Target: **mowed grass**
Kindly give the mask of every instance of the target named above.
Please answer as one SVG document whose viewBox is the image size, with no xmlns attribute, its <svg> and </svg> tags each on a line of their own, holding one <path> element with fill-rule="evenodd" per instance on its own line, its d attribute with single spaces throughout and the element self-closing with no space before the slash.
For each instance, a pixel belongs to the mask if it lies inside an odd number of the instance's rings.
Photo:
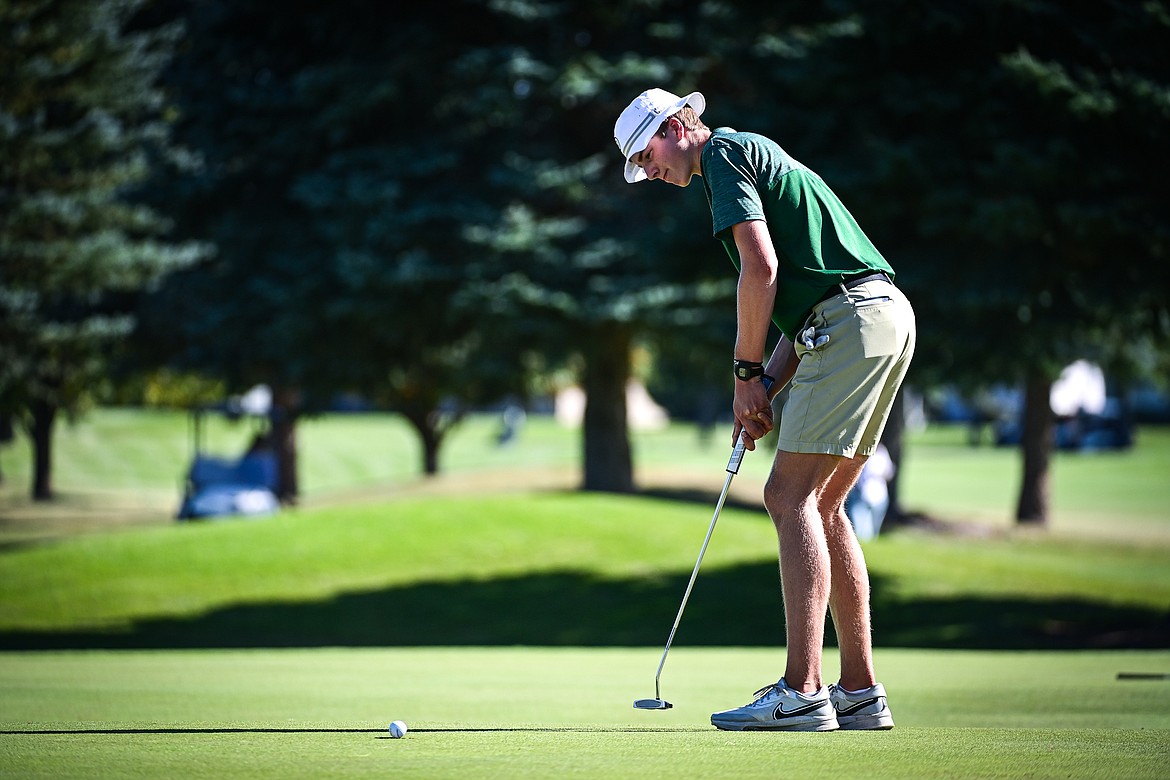
<svg viewBox="0 0 1170 780">
<path fill-rule="evenodd" d="M 306 493 L 305 507 L 260 520 L 179 524 L 164 515 L 140 525 L 83 525 L 91 533 L 63 535 L 72 523 L 22 514 L 9 480 L 2 535 L 9 546 L 0 553 L 0 647 L 312 646 L 337 645 L 483 644 L 642 645 L 659 641 L 660 623 L 644 618 L 672 614 L 723 482 L 726 450 L 717 438 L 704 448 L 694 429 L 685 425 L 634 437 L 639 472 L 655 490 L 650 495 L 609 496 L 572 491 L 574 432 L 535 418 L 514 447 L 496 447 L 496 420 L 475 417 L 446 448 L 446 476 L 431 481 L 406 476 L 418 463 L 407 457 L 410 433 L 386 416 L 356 415 L 308 420 L 302 433 Z M 880 643 L 905 647 L 1162 647 L 1170 633 L 1170 518 L 1159 502 L 1169 483 L 1170 438 L 1162 428 L 1141 431 L 1138 448 L 1122 453 L 1059 455 L 1055 471 L 1078 476 L 1055 491 L 1053 528 L 1047 533 L 1011 531 L 999 522 L 972 523 L 963 511 L 982 490 L 986 517 L 1009 490 L 1004 486 L 1015 456 L 1011 451 L 968 448 L 963 430 L 948 427 L 917 434 L 904 467 L 908 505 L 956 522 L 960 534 L 900 531 L 866 544 L 874 591 L 875 632 Z M 776 587 L 775 536 L 758 503 L 769 460 L 763 453 L 749 454 L 706 560 L 702 584 L 680 637 L 697 644 L 776 644 L 783 641 Z M 70 480 L 83 492 L 99 484 L 133 485 L 128 473 L 140 473 L 138 488 L 107 488 L 99 497 L 132 495 L 178 467 L 153 457 L 145 443 L 185 424 L 182 416 L 105 410 L 63 436 L 59 452 L 73 451 L 58 483 Z M 207 441 L 213 451 L 230 451 L 250 436 L 248 426 L 209 423 Z M 395 473 L 375 453 L 396 453 L 414 465 Z M 185 429 L 160 448 L 178 460 Z M 85 518 L 93 514 L 76 502 L 67 510 Z M 924 493 L 924 473 L 942 484 Z M 98 458 L 98 443 L 119 457 Z M 554 474 L 533 488 L 533 473 Z M 1121 480 L 1128 490 L 1108 490 L 1110 480 Z M 359 471 L 343 489 L 340 475 Z"/>
<path fill-rule="evenodd" d="M 405 648 L 354 649 L 7 654 L 0 661 L 0 771 L 9 778 L 42 777 L 423 778 L 828 777 L 855 778 L 1163 778 L 1170 755 L 1170 681 L 1118 681 L 1117 672 L 1160 672 L 1170 669 L 1170 652 L 1007 653 L 883 650 L 877 657 L 898 725 L 891 732 L 804 734 L 718 732 L 708 725 L 710 712 L 746 702 L 755 686 L 776 678 L 782 657 L 774 650 L 677 648 L 664 671 L 663 694 L 676 708 L 658 713 L 633 710 L 632 699 L 652 695 L 656 649 Z M 412 728 L 404 739 L 389 739 L 385 725 L 399 718 Z"/>
<path fill-rule="evenodd" d="M 513 447 L 495 447 L 496 420 L 476 416 L 447 442 L 443 477 L 422 480 L 413 437 L 394 417 L 360 415 L 306 421 L 301 432 L 303 505 L 264 519 L 182 524 L 171 519 L 189 449 L 182 415 L 103 410 L 58 436 L 57 502 L 41 507 L 26 502 L 27 457 L 16 448 L 0 448 L 0 648 L 0 777 L 500 777 L 1165 777 L 1170 761 L 1170 680 L 1118 680 L 1118 673 L 1170 674 L 1170 479 L 1170 435 L 1158 428 L 1140 432 L 1138 448 L 1124 453 L 1057 454 L 1054 471 L 1052 527 L 1045 534 L 1011 529 L 1018 452 L 966 446 L 962 429 L 937 427 L 914 435 L 903 469 L 906 506 L 952 525 L 954 533 L 903 531 L 868 542 L 879 675 L 890 691 L 898 728 L 881 734 L 728 734 L 709 727 L 709 713 L 745 702 L 784 668 L 774 531 L 757 503 L 770 458 L 750 454 L 733 488 L 664 671 L 662 693 L 676 708 L 665 712 L 634 711 L 632 700 L 653 695 L 654 671 L 723 480 L 727 446 L 720 431 L 707 446 L 689 425 L 634 436 L 640 496 L 578 494 L 579 434 L 534 417 Z M 238 453 L 251 431 L 219 421 L 208 428 L 211 449 Z M 405 719 L 413 730 L 401 741 L 384 734 L 389 720 Z M 835 680 L 834 650 L 828 649 L 825 676 Z"/>
<path fill-rule="evenodd" d="M 300 477 L 304 506 L 329 506 L 344 502 L 395 499 L 413 491 L 430 494 L 537 489 L 575 489 L 580 483 L 581 431 L 560 426 L 550 416 L 532 415 L 512 446 L 498 447 L 499 418 L 488 414 L 472 415 L 450 434 L 441 452 L 439 477 L 423 478 L 418 438 L 400 416 L 382 414 L 338 414 L 304 419 L 299 425 Z M 46 505 L 29 502 L 30 452 L 24 437 L 0 449 L 0 541 L 45 538 L 82 531 L 173 524 L 192 450 L 190 421 L 182 412 L 98 408 L 75 423 L 58 425 L 54 451 L 56 500 Z M 1139 428 L 1136 447 L 1120 452 L 1055 453 L 1052 471 L 1050 533 L 1106 539 L 1134 539 L 1170 543 L 1170 428 L 1154 426 Z M 1011 529 L 1022 469 L 1017 448 L 970 447 L 964 426 L 933 425 L 909 434 L 900 482 L 905 509 L 942 520 L 1004 530 Z M 632 433 L 636 481 L 644 490 L 719 490 L 730 445 L 728 425 L 703 436 L 692 424 L 676 423 L 662 429 Z M 251 423 L 209 416 L 204 425 L 204 448 L 214 455 L 239 456 L 256 430 Z M 772 459 L 766 453 L 749 454 L 732 488 L 732 496 L 757 504 Z"/>
<path fill-rule="evenodd" d="M 658 643 L 685 583 L 711 516 L 706 502 L 565 492 L 535 492 L 423 497 L 295 511 L 261 519 L 185 524 L 107 534 L 87 534 L 47 544 L 13 547 L 0 554 L 0 647 L 149 647 L 463 644 L 640 645 Z M 1161 546 L 1008 536 L 963 537 L 904 531 L 866 544 L 874 590 L 875 629 L 883 643 L 903 646 L 1032 647 L 1155 646 L 1170 633 L 1170 549 Z M 704 562 L 704 572 L 679 639 L 700 644 L 777 644 L 782 642 L 774 531 L 761 512 L 736 506 L 725 508 Z"/>
</svg>

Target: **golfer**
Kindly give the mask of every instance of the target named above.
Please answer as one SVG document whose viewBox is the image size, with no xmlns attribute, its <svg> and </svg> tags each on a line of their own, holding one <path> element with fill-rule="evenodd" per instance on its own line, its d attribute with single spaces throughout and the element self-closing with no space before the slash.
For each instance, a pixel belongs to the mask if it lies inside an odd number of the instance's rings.
<svg viewBox="0 0 1170 780">
<path fill-rule="evenodd" d="M 810 731 L 893 728 L 893 720 L 884 688 L 875 678 L 872 655 L 868 576 L 864 556 L 842 505 L 869 455 L 874 452 L 915 348 L 915 322 L 911 304 L 893 282 L 895 273 L 825 182 L 766 136 L 721 127 L 712 130 L 699 120 L 707 102 L 698 91 L 682 96 L 651 88 L 634 99 L 617 120 L 614 137 L 625 161 L 626 181 L 659 180 L 685 188 L 699 174 L 711 209 L 714 233 L 739 271 L 734 359 L 733 442 L 743 431 L 748 448 L 774 428 L 771 400 L 784 385 L 792 383 L 779 418 L 778 448 L 763 499 L 777 532 L 787 640 L 786 669 L 778 682 L 763 687 L 747 705 L 711 715 L 717 728 Z M 826 687 L 822 680 L 822 651 L 826 613 L 832 615 L 840 647 L 840 681 Z M 770 321 L 784 334 L 764 363 Z M 775 380 L 770 394 L 761 380 L 765 374 Z"/>
</svg>

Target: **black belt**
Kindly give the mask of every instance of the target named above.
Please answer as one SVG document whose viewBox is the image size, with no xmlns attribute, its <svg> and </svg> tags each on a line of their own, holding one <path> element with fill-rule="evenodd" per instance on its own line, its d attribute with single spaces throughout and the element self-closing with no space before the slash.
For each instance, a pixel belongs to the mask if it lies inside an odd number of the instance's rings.
<svg viewBox="0 0 1170 780">
<path fill-rule="evenodd" d="M 827 289 L 824 293 L 805 314 L 802 321 L 807 321 L 812 312 L 812 308 L 842 293 L 842 288 L 849 290 L 866 283 L 876 281 L 886 281 L 892 284 L 892 280 L 886 272 L 880 271 L 868 271 L 843 278 L 840 282 Z"/>
<path fill-rule="evenodd" d="M 876 281 L 885 281 L 893 283 L 887 273 L 880 271 L 871 271 L 846 277 L 841 280 L 841 282 L 829 288 L 813 305 L 817 305 L 830 299 L 841 293 L 841 289 L 849 290 L 866 283 Z"/>
</svg>

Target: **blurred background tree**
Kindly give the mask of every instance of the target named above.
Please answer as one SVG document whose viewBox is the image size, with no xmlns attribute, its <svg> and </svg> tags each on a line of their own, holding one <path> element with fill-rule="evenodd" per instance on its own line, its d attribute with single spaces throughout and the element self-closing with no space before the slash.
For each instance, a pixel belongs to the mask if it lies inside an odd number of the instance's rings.
<svg viewBox="0 0 1170 780">
<path fill-rule="evenodd" d="M 148 177 L 156 160 L 180 155 L 170 142 L 166 106 L 155 82 L 182 30 L 176 25 L 138 27 L 135 20 L 142 1 L 77 0 L 60 2 L 0 2 L 0 417 L 15 420 L 27 430 L 34 451 L 31 493 L 36 501 L 52 498 L 52 433 L 59 412 L 78 412 L 109 379 L 112 359 L 134 325 L 134 294 L 195 260 L 202 250 L 197 244 L 170 241 L 165 215 L 134 200 L 135 189 Z"/>
<path fill-rule="evenodd" d="M 495 285 L 497 300 L 507 301 L 517 319 L 542 323 L 539 342 L 546 354 L 578 356 L 586 402 L 583 424 L 583 489 L 622 492 L 635 490 L 626 398 L 634 346 L 642 340 L 659 345 L 689 341 L 697 352 L 703 329 L 733 305 L 734 285 L 727 272 L 731 265 L 711 261 L 713 253 L 690 228 L 703 222 L 705 206 L 700 190 L 668 194 L 626 184 L 611 130 L 621 108 L 650 84 L 684 85 L 697 83 L 706 66 L 701 16 L 689 2 L 558 5 L 522 2 L 500 6 L 508 20 L 507 32 L 483 55 L 495 80 L 493 98 L 514 112 L 495 149 L 500 163 L 497 175 L 508 187 L 501 220 L 478 229 L 485 247 L 500 257 L 502 274 Z M 659 365 L 666 383 L 691 381 L 677 366 Z M 732 331 L 725 332 L 720 354 L 727 356 Z"/>
<path fill-rule="evenodd" d="M 898 272 L 898 283 L 909 292 L 919 319 L 919 348 L 909 381 L 930 387 L 947 380 L 970 390 L 999 383 L 1025 387 L 1022 479 L 1016 515 L 1020 522 L 1043 524 L 1046 518 L 1049 464 L 1054 438 L 1049 393 L 1062 368 L 1081 356 L 1091 358 L 1122 379 L 1165 372 L 1170 312 L 1166 179 L 1150 173 L 1170 166 L 1170 15 L 1162 2 L 1136 3 L 1053 4 L 1036 0 L 1005 2 L 845 0 L 802 7 L 799 18 L 773 19 L 762 10 L 757 32 L 739 56 L 727 59 L 729 74 L 716 90 L 732 98 L 731 122 L 772 134 L 834 186 Z"/>
<path fill-rule="evenodd" d="M 465 410 L 527 394 L 543 375 L 574 366 L 588 397 L 582 437 L 584 489 L 635 490 L 625 401 L 637 347 L 653 355 L 648 382 L 677 415 L 725 411 L 731 388 L 726 366 L 734 333 L 734 270 L 709 232 L 710 218 L 699 186 L 685 190 L 624 183 L 610 129 L 622 107 L 650 85 L 709 94 L 708 123 L 769 134 L 830 182 L 897 270 L 919 313 L 920 343 L 912 384 L 1021 385 L 1029 401 L 1019 519 L 1043 523 L 1051 420 L 1046 394 L 1062 365 L 1089 356 L 1123 379 L 1165 368 L 1169 330 L 1164 179 L 1150 173 L 1166 164 L 1170 71 L 1166 4 L 1108 2 L 1062 7 L 1035 0 L 964 2 L 841 0 L 784 5 L 751 0 L 549 4 L 532 0 L 452 0 L 392 10 L 359 0 L 325 4 L 294 0 L 277 12 L 256 0 L 159 0 L 153 3 L 5 3 L 9 84 L 5 92 L 5 154 L 4 274 L 4 408 L 20 408 L 17 378 L 60 363 L 27 334 L 59 340 L 64 322 L 76 333 L 124 335 L 130 320 L 108 315 L 119 296 L 68 269 L 81 267 L 84 251 L 41 266 L 71 298 L 42 298 L 20 241 L 52 235 L 71 213 L 16 176 L 47 156 L 24 153 L 38 121 L 66 122 L 58 59 L 81 55 L 103 25 L 92 14 L 133 18 L 142 62 L 139 87 L 104 74 L 102 94 L 138 107 L 142 134 L 93 133 L 95 139 L 135 149 L 134 176 L 154 165 L 150 207 L 96 209 L 132 239 L 157 235 L 159 213 L 174 217 L 176 239 L 214 246 L 214 254 L 191 266 L 195 243 L 178 252 L 150 242 L 175 272 L 146 294 L 132 342 L 140 368 L 199 374 L 235 393 L 262 382 L 274 389 L 273 433 L 280 452 L 282 498 L 296 499 L 296 418 L 328 407 L 338 393 L 356 393 L 409 419 L 423 442 L 423 472 L 437 472 L 444 435 Z M 119 249 L 101 260 L 102 274 L 150 265 Z M 55 176 L 86 144 L 72 144 L 37 175 Z M 180 47 L 158 86 L 153 82 L 172 43 Z M 106 193 L 125 196 L 127 183 L 105 175 Z M 36 15 L 58 13 L 68 25 L 42 25 Z M 167 153 L 166 130 L 190 154 Z M 58 125 L 39 144 L 64 144 Z M 143 272 L 130 289 L 158 276 Z"/>
<path fill-rule="evenodd" d="M 183 234 L 215 243 L 217 256 L 171 279 L 148 303 L 141 336 L 156 358 L 222 378 L 235 389 L 262 382 L 275 387 L 274 433 L 281 473 L 279 496 L 289 502 L 297 495 L 295 421 L 303 411 L 321 411 L 340 392 L 356 393 L 406 416 L 423 442 L 423 472 L 435 474 L 442 437 L 467 406 L 523 390 L 528 349 L 492 318 L 475 283 L 484 277 L 482 251 L 464 239 L 468 226 L 493 218 L 492 189 L 485 173 L 497 158 L 484 152 L 483 136 L 498 123 L 496 115 L 459 84 L 460 61 L 478 36 L 491 36 L 488 13 L 455 29 L 436 25 L 432 7 L 398 9 L 391 15 L 362 2 L 296 3 L 274 17 L 263 2 L 179 2 L 167 11 L 187 17 L 193 34 L 166 79 L 178 99 L 177 135 L 199 154 L 195 174 L 161 181 L 154 196 L 174 210 Z"/>
<path fill-rule="evenodd" d="M 555 365 L 580 355 L 588 401 L 584 426 L 584 487 L 620 491 L 633 488 L 625 399 L 633 340 L 654 324 L 662 337 L 685 338 L 677 324 L 700 322 L 712 296 L 728 303 L 731 286 L 712 286 L 709 255 L 694 248 L 693 236 L 672 228 L 699 213 L 700 192 L 682 209 L 636 200 L 621 177 L 608 129 L 639 74 L 665 75 L 685 61 L 653 59 L 609 66 L 599 50 L 618 60 L 636 38 L 628 17 L 603 8 L 462 2 L 445 3 L 460 25 L 435 26 L 435 7 L 370 15 L 367 3 L 292 6 L 277 19 L 263 3 L 189 2 L 168 9 L 187 17 L 192 33 L 167 81 L 179 100 L 178 137 L 199 154 L 196 174 L 159 182 L 157 200 L 174 210 L 183 234 L 216 244 L 216 257 L 174 278 L 150 301 L 141 334 L 157 358 L 222 377 L 235 387 L 263 381 L 290 391 L 278 410 L 284 420 L 342 390 L 358 391 L 408 416 L 424 443 L 424 470 L 435 472 L 442 434 L 463 407 L 527 389 L 530 365 Z M 287 435 L 277 437 L 285 454 L 286 498 L 295 494 L 295 447 Z M 635 22 L 647 26 L 665 10 L 641 9 Z M 676 46 L 677 32 L 655 36 L 663 53 Z M 670 13 L 694 17 L 684 3 Z"/>
</svg>

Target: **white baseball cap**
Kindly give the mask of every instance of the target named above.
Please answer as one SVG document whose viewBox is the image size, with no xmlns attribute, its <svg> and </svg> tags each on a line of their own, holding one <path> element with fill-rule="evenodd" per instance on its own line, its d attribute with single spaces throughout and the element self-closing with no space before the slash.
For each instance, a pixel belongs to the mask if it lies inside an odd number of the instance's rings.
<svg viewBox="0 0 1170 780">
<path fill-rule="evenodd" d="M 700 92 L 692 92 L 683 98 L 659 88 L 652 88 L 639 95 L 621 114 L 616 122 L 614 132 L 615 140 L 626 162 L 624 171 L 627 182 L 632 183 L 646 179 L 646 175 L 641 166 L 629 161 L 631 157 L 644 150 L 665 119 L 689 104 L 698 116 L 705 110 L 705 98 Z"/>
</svg>

